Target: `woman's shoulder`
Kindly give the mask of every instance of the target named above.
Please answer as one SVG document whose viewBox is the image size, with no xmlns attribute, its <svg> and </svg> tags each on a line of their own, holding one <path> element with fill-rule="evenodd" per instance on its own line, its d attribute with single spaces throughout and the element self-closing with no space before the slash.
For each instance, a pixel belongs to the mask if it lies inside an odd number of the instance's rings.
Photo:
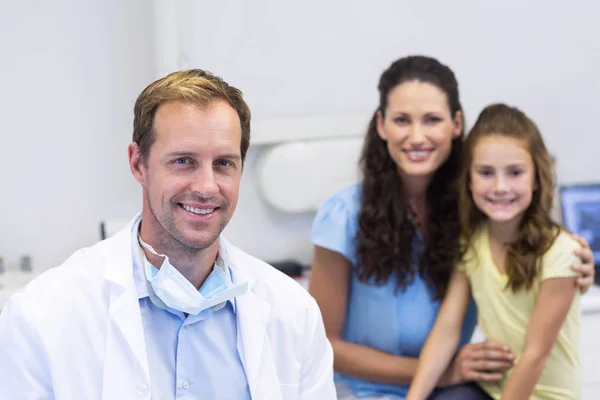
<svg viewBox="0 0 600 400">
<path fill-rule="evenodd" d="M 361 184 L 359 183 L 340 190 L 326 200 L 321 206 L 315 216 L 312 227 L 311 240 L 313 244 L 339 253 L 346 257 L 350 262 L 355 263 L 356 259 L 354 239 L 358 229 L 358 216 L 360 208 Z"/>
<path fill-rule="evenodd" d="M 333 211 L 342 212 L 348 215 L 357 215 L 361 204 L 361 195 L 362 185 L 360 182 L 341 189 L 326 199 L 322 204 L 319 210 L 320 213 L 327 212 L 335 212 Z"/>
<path fill-rule="evenodd" d="M 329 198 L 336 198 L 341 200 L 348 204 L 356 204 L 360 205 L 360 201 L 362 193 L 362 181 L 354 184 L 347 186 L 339 190 L 333 195 Z"/>
</svg>

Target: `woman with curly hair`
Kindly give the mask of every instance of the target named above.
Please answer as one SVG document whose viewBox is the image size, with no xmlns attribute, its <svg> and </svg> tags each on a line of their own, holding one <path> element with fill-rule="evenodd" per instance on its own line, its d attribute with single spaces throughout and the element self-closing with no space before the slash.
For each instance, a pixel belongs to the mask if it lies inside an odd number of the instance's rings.
<svg viewBox="0 0 600 400">
<path fill-rule="evenodd" d="M 338 399 L 372 398 L 383 399 L 404 399 L 416 370 L 421 349 L 432 328 L 455 265 L 460 256 L 458 204 L 456 186 L 464 123 L 457 82 L 453 72 L 435 59 L 422 56 L 412 56 L 396 60 L 382 75 L 379 82 L 379 105 L 369 125 L 360 162 L 363 178 L 362 182 L 342 190 L 323 203 L 313 223 L 312 241 L 315 246 L 310 291 L 320 306 L 328 337 L 333 347 Z M 461 331 L 459 352 L 443 373 L 438 385 L 445 388 L 434 391 L 432 399 L 461 399 L 478 398 L 479 390 L 471 381 L 500 381 L 504 371 L 512 367 L 514 356 L 504 344 L 495 342 L 469 343 L 476 323 L 476 309 L 471 299 Z M 593 283 L 594 267 L 589 246 L 582 240 L 583 248 L 575 251 L 585 264 L 572 267 L 584 275 L 576 282 L 585 290 Z"/>
</svg>

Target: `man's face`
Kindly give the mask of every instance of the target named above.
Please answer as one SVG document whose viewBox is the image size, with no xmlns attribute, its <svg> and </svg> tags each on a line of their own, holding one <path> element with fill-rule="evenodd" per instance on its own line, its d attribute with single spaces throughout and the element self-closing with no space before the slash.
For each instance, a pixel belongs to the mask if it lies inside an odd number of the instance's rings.
<svg viewBox="0 0 600 400">
<path fill-rule="evenodd" d="M 242 162 L 240 150 L 241 128 L 239 117 L 235 110 L 224 101 L 217 101 L 203 108 L 193 104 L 177 101 L 161 104 L 155 113 L 154 126 L 155 141 L 151 146 L 146 163 L 137 162 L 138 168 L 136 174 L 135 161 L 130 144 L 130 163 L 136 179 L 143 185 L 144 198 L 142 219 L 145 232 L 149 232 L 148 241 L 166 250 L 178 246 L 191 250 L 203 250 L 214 244 L 232 216 L 237 204 L 242 170 Z"/>
</svg>

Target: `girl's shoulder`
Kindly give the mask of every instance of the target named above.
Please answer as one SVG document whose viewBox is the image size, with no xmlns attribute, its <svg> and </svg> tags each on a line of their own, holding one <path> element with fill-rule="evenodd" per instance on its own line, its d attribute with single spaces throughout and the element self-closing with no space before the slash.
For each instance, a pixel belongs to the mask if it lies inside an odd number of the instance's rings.
<svg viewBox="0 0 600 400">
<path fill-rule="evenodd" d="M 574 253 L 576 249 L 581 248 L 580 244 L 572 237 L 570 233 L 561 228 L 559 233 L 550 247 L 544 254 L 542 260 L 542 280 L 557 277 L 567 277 L 578 276 L 578 273 L 570 269 L 573 265 L 582 262 Z"/>
<path fill-rule="evenodd" d="M 478 267 L 482 260 L 481 257 L 489 251 L 489 236 L 487 223 L 483 222 L 477 227 L 469 241 L 464 235 L 459 240 L 462 256 L 462 258 L 458 265 L 460 270 L 464 272 L 468 275 L 473 272 Z"/>
<path fill-rule="evenodd" d="M 575 250 L 582 247 L 573 237 L 569 232 L 562 228 L 560 228 L 560 231 L 553 242 L 549 249 L 544 253 L 544 257 L 556 257 L 565 252 L 571 253 Z"/>
<path fill-rule="evenodd" d="M 469 251 L 475 251 L 480 250 L 489 246 L 489 230 L 487 222 L 482 222 L 474 231 L 472 235 L 469 240 L 462 234 L 459 240 L 460 245 L 464 247 L 469 249 Z"/>
</svg>

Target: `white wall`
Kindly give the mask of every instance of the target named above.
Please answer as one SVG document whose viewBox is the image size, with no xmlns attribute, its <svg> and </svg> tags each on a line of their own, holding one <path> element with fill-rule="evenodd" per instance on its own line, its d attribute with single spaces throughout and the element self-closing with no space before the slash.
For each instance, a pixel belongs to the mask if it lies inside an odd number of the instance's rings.
<svg viewBox="0 0 600 400">
<path fill-rule="evenodd" d="M 258 0 L 238 2 L 234 8 L 229 3 L 187 0 L 183 7 L 180 36 L 183 59 L 189 65 L 208 69 L 223 76 L 233 84 L 242 88 L 251 107 L 254 120 L 289 119 L 328 115 L 343 116 L 370 115 L 378 103 L 376 88 L 379 75 L 395 58 L 414 53 L 433 55 L 449 65 L 457 74 L 468 125 L 472 124 L 482 108 L 489 103 L 502 101 L 520 107 L 537 122 L 551 151 L 557 157 L 559 182 L 600 181 L 600 170 L 596 162 L 600 140 L 597 130 L 596 115 L 600 109 L 600 26 L 597 22 L 600 6 L 596 1 L 576 0 L 569 3 L 540 0 L 527 1 L 513 0 L 486 2 L 475 0 L 414 2 L 390 0 L 365 2 L 359 0 L 283 2 L 276 0 Z M 309 229 L 312 215 L 286 216 L 263 206 L 250 167 L 246 174 L 240 206 L 227 232 L 238 244 L 266 259 L 287 255 L 310 261 Z M 262 132 L 254 130 L 254 138 L 259 137 Z"/>
<path fill-rule="evenodd" d="M 9 267 L 15 266 L 22 254 L 31 254 L 34 268 L 45 268 L 56 265 L 77 248 L 94 243 L 99 237 L 99 221 L 106 217 L 131 215 L 140 205 L 140 191 L 128 172 L 126 146 L 131 137 L 133 106 L 136 96 L 154 76 L 152 13 L 146 0 L 56 0 L 50 1 L 35 0 L 31 1 L 4 1 L 0 3 L 0 75 L 2 79 L 0 103 L 0 255 Z"/>
<path fill-rule="evenodd" d="M 558 159 L 560 181 L 600 180 L 600 169 L 594 167 L 598 144 L 595 116 L 600 108 L 600 26 L 595 21 L 600 5 L 584 0 L 570 2 L 506 0 L 492 3 L 473 0 L 421 2 L 395 1 L 322 1 L 284 2 L 273 0 L 227 2 L 182 0 L 180 37 L 188 66 L 210 69 L 243 90 L 257 120 L 285 117 L 292 118 L 334 115 L 369 115 L 377 103 L 376 82 L 381 71 L 395 58 L 415 52 L 437 56 L 455 70 L 460 81 L 463 104 L 471 124 L 482 106 L 493 101 L 505 101 L 523 108 L 539 123 L 549 146 Z M 126 161 L 126 146 L 131 137 L 132 109 L 136 96 L 155 76 L 152 3 L 148 0 L 54 1 L 0 2 L 0 35 L 2 90 L 0 98 L 0 179 L 3 189 L 0 196 L 0 256 L 13 265 L 22 253 L 32 255 L 35 268 L 55 266 L 77 248 L 97 241 L 99 220 L 110 217 L 129 217 L 140 205 L 140 191 L 130 175 Z M 309 236 L 312 214 L 286 215 L 266 206 L 257 189 L 254 166 L 262 148 L 255 147 L 249 152 L 238 209 L 226 233 L 233 242 L 267 261 L 289 257 L 309 263 L 311 255 Z"/>
</svg>

